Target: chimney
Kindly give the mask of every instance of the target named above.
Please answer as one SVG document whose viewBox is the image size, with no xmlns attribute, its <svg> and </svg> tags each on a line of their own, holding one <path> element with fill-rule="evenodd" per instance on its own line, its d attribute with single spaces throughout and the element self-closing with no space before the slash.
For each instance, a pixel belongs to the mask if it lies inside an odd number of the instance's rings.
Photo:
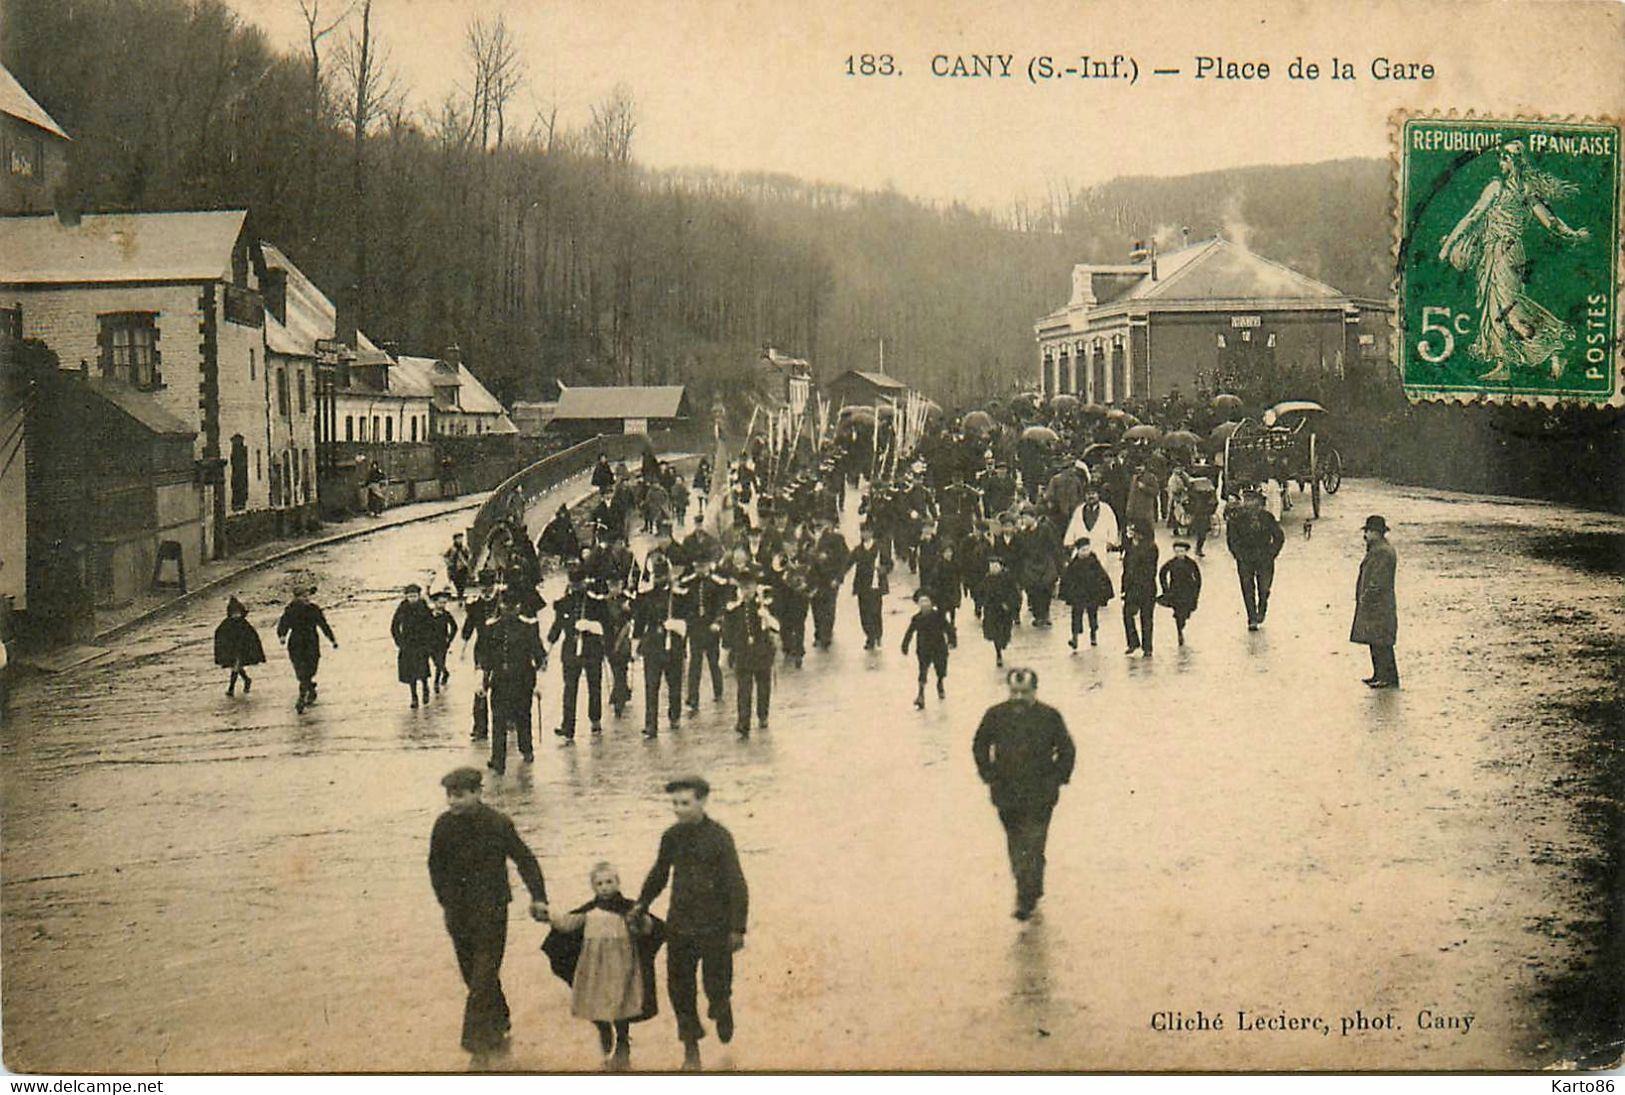
<svg viewBox="0 0 1625 1095">
<path fill-rule="evenodd" d="M 1150 278 L 1153 283 L 1158 280 L 1157 254 L 1155 237 L 1150 244 L 1150 252 L 1149 256 L 1150 264 Z"/>
<path fill-rule="evenodd" d="M 281 324 L 287 325 L 287 271 L 280 268 L 267 268 L 262 288 L 265 307 Z"/>
<path fill-rule="evenodd" d="M 1181 233 L 1182 247 L 1188 247 L 1190 243 L 1190 234 L 1191 230 L 1188 225 L 1181 228 Z"/>
<path fill-rule="evenodd" d="M 455 365 L 462 365 L 462 353 L 459 345 L 454 343 L 447 346 L 442 356 L 442 359 Z"/>
<path fill-rule="evenodd" d="M 1144 240 L 1137 239 L 1132 241 L 1129 259 L 1131 264 L 1140 264 L 1145 262 L 1150 258 L 1150 253 Z"/>
</svg>

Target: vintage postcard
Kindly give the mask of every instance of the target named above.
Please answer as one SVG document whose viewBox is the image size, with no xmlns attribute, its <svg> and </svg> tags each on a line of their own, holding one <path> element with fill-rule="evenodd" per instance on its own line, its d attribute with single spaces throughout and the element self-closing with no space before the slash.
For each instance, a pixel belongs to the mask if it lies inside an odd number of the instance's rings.
<svg viewBox="0 0 1625 1095">
<path fill-rule="evenodd" d="M 1621 310 L 1625 7 L 1579 0 L 1016 0 L 731 0 L 0 0 L 0 1052 L 14 1074 L 84 1075 L 780 1072 L 1555 1072 L 1563 1092 L 1620 1062 L 1625 1036 L 1625 384 Z"/>
</svg>

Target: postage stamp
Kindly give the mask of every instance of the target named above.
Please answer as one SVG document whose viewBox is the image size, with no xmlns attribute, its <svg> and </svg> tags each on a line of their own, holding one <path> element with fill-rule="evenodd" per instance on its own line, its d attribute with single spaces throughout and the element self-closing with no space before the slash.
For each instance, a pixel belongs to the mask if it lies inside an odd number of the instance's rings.
<svg viewBox="0 0 1625 1095">
<path fill-rule="evenodd" d="M 1393 343 L 1407 396 L 1414 401 L 1478 399 L 1515 403 L 1615 405 L 1622 399 L 1619 327 L 1620 125 L 1616 123 L 1407 116 L 1396 125 L 1398 334 Z"/>
</svg>

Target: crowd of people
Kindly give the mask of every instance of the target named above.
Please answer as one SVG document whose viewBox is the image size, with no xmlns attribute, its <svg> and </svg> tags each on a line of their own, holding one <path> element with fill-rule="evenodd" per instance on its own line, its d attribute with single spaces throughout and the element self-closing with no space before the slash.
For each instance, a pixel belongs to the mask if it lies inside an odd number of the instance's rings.
<svg viewBox="0 0 1625 1095">
<path fill-rule="evenodd" d="M 1056 598 L 1068 607 L 1068 647 L 1099 644 L 1102 607 L 1119 600 L 1126 654 L 1152 657 L 1158 609 L 1169 611 L 1181 646 L 1204 589 L 1202 560 L 1215 520 L 1222 521 L 1250 631 L 1264 626 L 1283 532 L 1260 483 L 1229 483 L 1223 509 L 1199 448 L 1143 442 L 1133 416 L 1076 415 L 1033 401 L 996 420 L 985 411 L 930 429 L 904 454 L 887 420 L 843 419 L 823 443 L 777 453 L 766 436 L 752 436 L 736 457 L 702 461 L 690 481 L 651 454 L 637 474 L 602 458 L 591 476 L 596 495 L 586 507 L 560 507 L 534 541 L 517 512 L 477 546 L 456 535 L 444 554 L 446 584 L 430 593 L 408 584 L 391 622 L 399 675 L 415 708 L 446 684 L 451 650 L 458 636 L 477 673 L 470 737 L 489 746 L 488 771 L 503 775 L 511 741 L 525 764 L 533 761 L 541 676 L 555 662 L 561 675 L 555 736 L 573 744 L 584 711 L 588 734 L 604 732 L 605 704 L 618 717 L 634 706 L 633 665 L 641 661 L 642 733 L 652 739 L 724 699 L 724 675 L 733 676 L 735 732 L 743 738 L 769 725 L 775 674 L 832 645 L 841 603 L 852 596 L 868 652 L 885 643 L 885 598 L 906 569 L 916 604 L 900 643 L 915 658 L 914 707 L 924 708 L 930 684 L 941 702 L 966 611 L 1001 668 L 1015 627 L 1050 628 Z M 695 969 L 700 969 L 720 1038 L 732 1037 L 731 956 L 743 944 L 746 887 L 731 837 L 703 814 L 709 787 L 696 775 L 669 786 L 677 819 L 636 902 L 619 894 L 619 871 L 605 863 L 592 871 L 593 900 L 567 913 L 550 913 L 539 867 L 508 819 L 479 802 L 485 774 L 467 767 L 445 777 L 449 810 L 435 828 L 430 869 L 468 990 L 463 1046 L 481 1059 L 505 1046 L 508 1020 L 498 975 L 506 934 L 507 860 L 514 861 L 533 899 L 532 914 L 554 925 L 553 967 L 572 984 L 572 1013 L 597 1024 L 608 1067 L 626 1067 L 629 1024 L 654 1014 L 652 951 L 666 945 L 669 990 L 688 1067 L 699 1067 Z M 1058 711 L 1036 702 L 1037 673 L 1017 666 L 1006 674 L 1012 697 L 983 717 L 972 751 L 1006 831 L 1019 920 L 1031 917 L 1041 896 L 1049 815 L 1073 765 L 1073 745 Z M 1394 556 L 1381 515 L 1368 518 L 1351 641 L 1371 646 L 1373 689 L 1396 687 Z M 321 636 L 338 645 L 309 585 L 299 587 L 277 626 L 300 682 L 299 710 L 315 702 Z M 216 637 L 216 661 L 250 689 L 247 667 L 265 661 L 257 635 L 235 602 Z M 649 904 L 675 873 L 668 924 L 649 916 Z M 1174 399 L 1165 408 L 1167 430 L 1200 423 Z M 550 567 L 563 567 L 564 589 L 550 605 L 542 585 Z M 862 518 L 856 544 L 840 530 L 852 506 Z M 1156 530 L 1172 526 L 1172 556 L 1160 557 Z M 642 553 L 632 550 L 634 522 L 650 538 Z"/>
</svg>

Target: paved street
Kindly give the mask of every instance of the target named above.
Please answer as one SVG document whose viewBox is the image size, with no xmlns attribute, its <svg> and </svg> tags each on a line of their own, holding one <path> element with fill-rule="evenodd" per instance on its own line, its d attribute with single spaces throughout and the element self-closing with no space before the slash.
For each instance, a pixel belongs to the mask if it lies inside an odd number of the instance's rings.
<svg viewBox="0 0 1625 1095">
<path fill-rule="evenodd" d="M 667 775 L 695 769 L 714 782 L 713 814 L 734 831 L 752 891 L 749 944 L 738 960 L 735 1044 L 704 1043 L 710 1068 L 1272 1068 L 1312 1059 L 1325 1068 L 1527 1069 L 1551 1063 L 1534 994 L 1575 956 L 1571 923 L 1596 915 L 1573 863 L 1595 853 L 1563 788 L 1579 775 L 1575 724 L 1558 705 L 1604 694 L 1625 630 L 1625 582 L 1565 554 L 1565 545 L 1625 531 L 1625 520 L 1530 502 L 1497 501 L 1350 481 L 1306 540 L 1294 510 L 1265 629 L 1248 634 L 1223 538 L 1204 560 L 1205 589 L 1183 650 L 1163 609 L 1155 659 L 1124 658 L 1120 615 L 1108 609 L 1100 648 L 1068 654 L 1064 630 L 1019 629 L 1009 659 L 1041 672 L 1040 696 L 1067 716 L 1081 759 L 1051 829 L 1048 897 L 1033 923 L 1016 924 L 1001 831 L 969 758 L 971 732 L 1003 683 L 966 603 L 944 703 L 913 711 L 913 658 L 898 653 L 913 583 L 895 576 L 883 652 L 864 654 L 853 597 L 843 596 L 835 649 L 778 674 L 771 728 L 742 743 L 732 732 L 732 694 L 677 732 L 643 740 L 638 706 L 599 739 L 556 745 L 557 668 L 549 677 L 536 762 L 488 781 L 487 801 L 512 814 L 541 859 L 556 906 L 586 901 L 590 864 L 609 858 L 635 893 L 669 816 L 658 788 Z M 458 1070 L 462 986 L 428 883 L 424 859 L 446 769 L 484 760 L 467 738 L 472 666 L 459 662 L 448 692 L 415 712 L 395 679 L 388 623 L 401 583 L 428 578 L 464 513 L 317 550 L 123 637 L 117 659 L 22 684 L 3 725 L 5 1059 L 14 1070 Z M 596 1039 L 537 949 L 543 934 L 515 903 L 504 980 L 514 1011 L 514 1069 L 596 1068 Z M 1365 649 L 1346 642 L 1365 513 L 1385 513 L 1399 557 L 1401 692 L 1369 693 Z M 312 573 L 342 647 L 323 654 L 321 703 L 301 717 L 273 624 L 292 573 Z M 209 645 L 228 592 L 244 599 L 268 649 L 250 698 L 227 699 Z M 672 1069 L 680 1060 L 662 976 L 662 1015 L 634 1029 L 633 1066 Z M 1236 1031 L 1236 1012 L 1324 1016 L 1331 1031 Z M 1223 1014 L 1224 1031 L 1157 1033 L 1153 1012 Z M 1394 1014 L 1395 1030 L 1341 1035 L 1338 1017 Z M 1418 1030 L 1420 1010 L 1473 1018 L 1470 1029 Z"/>
</svg>

